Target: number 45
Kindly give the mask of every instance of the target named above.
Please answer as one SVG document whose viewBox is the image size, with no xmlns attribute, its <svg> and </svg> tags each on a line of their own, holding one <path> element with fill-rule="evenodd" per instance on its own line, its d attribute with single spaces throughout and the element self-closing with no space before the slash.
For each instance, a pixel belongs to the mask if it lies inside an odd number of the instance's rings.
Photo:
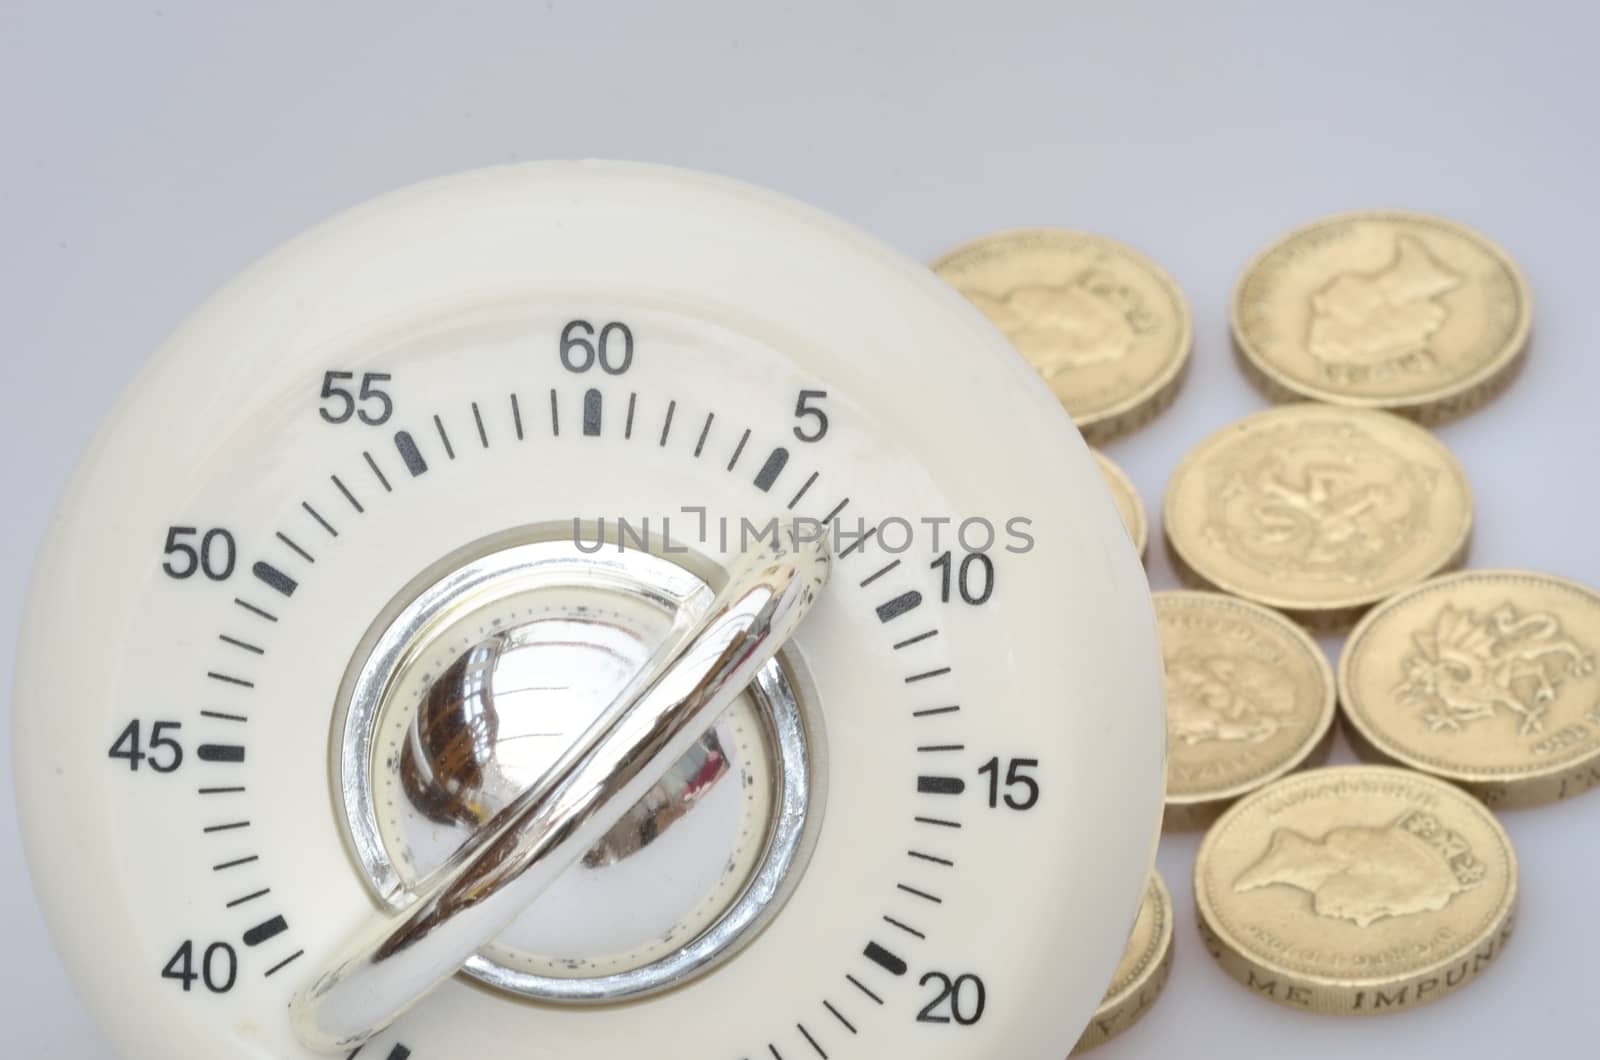
<svg viewBox="0 0 1600 1060">
<path fill-rule="evenodd" d="M 154 772 L 163 774 L 175 772 L 183 762 L 183 749 L 177 740 L 167 734 L 179 731 L 182 723 L 171 721 L 157 721 L 150 724 L 148 745 L 141 740 L 142 722 L 136 719 L 127 725 L 109 750 L 108 758 L 126 760 L 130 771 L 137 772 L 144 763 Z"/>
</svg>

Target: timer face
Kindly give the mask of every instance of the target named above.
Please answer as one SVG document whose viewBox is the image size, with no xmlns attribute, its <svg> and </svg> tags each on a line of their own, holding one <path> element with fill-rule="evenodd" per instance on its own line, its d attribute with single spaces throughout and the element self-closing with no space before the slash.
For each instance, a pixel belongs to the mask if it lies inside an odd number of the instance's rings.
<svg viewBox="0 0 1600 1060">
<path fill-rule="evenodd" d="M 577 162 L 489 170 L 422 185 L 350 211 L 270 255 L 205 304 L 157 353 L 104 428 L 73 483 L 40 564 L 19 655 L 15 732 L 20 808 L 37 885 L 58 944 L 103 1028 L 127 1057 L 314 1057 L 286 1014 L 354 931 L 402 912 L 432 871 L 553 765 L 742 558 L 795 527 L 823 539 L 832 571 L 797 632 L 713 726 L 597 842 L 452 978 L 363 1045 L 361 1056 L 439 1060 L 467 1055 L 748 1057 L 1059 1057 L 1072 1045 L 1110 976 L 1140 899 L 1161 813 L 1163 736 L 1159 655 L 1142 570 L 1088 453 L 1047 390 L 986 322 L 923 269 L 820 213 L 738 183 L 658 168 Z"/>
</svg>

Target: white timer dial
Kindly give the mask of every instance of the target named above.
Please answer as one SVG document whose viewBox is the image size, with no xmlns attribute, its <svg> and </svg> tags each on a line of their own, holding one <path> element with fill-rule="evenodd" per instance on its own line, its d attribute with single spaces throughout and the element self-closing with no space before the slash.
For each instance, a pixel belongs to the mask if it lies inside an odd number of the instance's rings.
<svg viewBox="0 0 1600 1060">
<path fill-rule="evenodd" d="M 352 210 L 273 253 L 200 308 L 152 359 L 103 429 L 69 490 L 40 563 L 21 643 L 15 700 L 18 797 L 31 864 L 55 939 L 104 1032 L 130 1059 L 301 1060 L 328 1054 L 385 1060 L 884 1057 L 1057 1059 L 1071 1047 L 1113 969 L 1142 892 L 1162 808 L 1161 671 L 1143 573 L 1086 449 L 1047 390 L 987 322 L 922 268 L 819 212 L 734 182 L 651 167 L 571 162 L 496 169 L 425 184 Z"/>
</svg>

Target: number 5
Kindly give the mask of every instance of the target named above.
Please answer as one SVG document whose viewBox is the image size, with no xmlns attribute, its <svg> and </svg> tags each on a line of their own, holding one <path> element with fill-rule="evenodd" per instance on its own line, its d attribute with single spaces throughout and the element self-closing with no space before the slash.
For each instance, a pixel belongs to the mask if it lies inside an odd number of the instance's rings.
<svg viewBox="0 0 1600 1060">
<path fill-rule="evenodd" d="M 793 428 L 794 436 L 801 441 L 811 443 L 819 441 L 827 434 L 829 427 L 829 418 L 823 410 L 812 402 L 827 398 L 826 390 L 801 390 L 797 402 L 795 415 L 798 419 L 811 421 L 811 431 L 803 431 L 799 425 Z"/>
</svg>

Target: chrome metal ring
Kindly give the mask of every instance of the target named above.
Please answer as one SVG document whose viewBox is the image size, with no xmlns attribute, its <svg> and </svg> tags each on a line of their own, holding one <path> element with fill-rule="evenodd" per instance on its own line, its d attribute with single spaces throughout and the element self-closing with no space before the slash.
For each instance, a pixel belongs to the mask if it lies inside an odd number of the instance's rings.
<svg viewBox="0 0 1600 1060">
<path fill-rule="evenodd" d="M 334 792 L 349 845 L 376 898 L 393 910 L 408 903 L 408 889 L 382 833 L 373 778 L 380 767 L 376 731 L 395 680 L 428 632 L 450 623 L 452 616 L 481 605 L 485 598 L 547 585 L 609 586 L 640 595 L 687 620 L 703 615 L 712 595 L 706 581 L 696 572 L 657 556 L 637 551 L 594 554 L 577 549 L 570 537 L 514 541 L 495 540 L 443 563 L 443 576 L 426 575 L 399 597 L 404 606 L 380 618 L 357 654 L 342 687 L 334 730 Z M 825 745 L 820 715 L 796 693 L 796 683 L 806 685 L 801 660 L 791 655 L 764 665 L 748 690 L 776 756 L 776 782 L 767 838 L 759 866 L 715 924 L 648 965 L 610 974 L 544 975 L 487 952 L 473 955 L 463 970 L 481 982 L 525 998 L 568 1003 L 601 1003 L 646 995 L 675 986 L 736 954 L 781 907 L 810 848 L 821 813 L 823 772 L 818 764 Z"/>
<path fill-rule="evenodd" d="M 704 586 L 686 597 L 692 603 L 666 643 L 546 775 L 491 819 L 414 891 L 390 897 L 405 904 L 399 913 L 376 918 L 353 937 L 313 983 L 296 997 L 292 1007 L 296 1029 L 308 1046 L 329 1051 L 356 1047 L 465 965 L 560 874 L 594 845 L 713 723 L 728 704 L 767 667 L 814 602 L 831 563 L 824 544 L 789 532 L 776 546 L 740 559 L 723 589 L 708 600 Z M 691 963 L 713 959 L 751 926 L 789 875 L 796 848 L 789 848 L 781 866 L 767 865 L 749 890 L 754 897 L 746 922 L 725 938 L 703 937 L 684 947 Z M 429 622 L 428 608 L 469 598 L 486 584 L 487 568 L 468 565 L 420 595 L 414 621 Z M 398 639 L 380 638 L 363 673 L 392 673 L 407 640 L 399 632 L 419 630 L 405 621 L 392 626 Z M 345 720 L 344 778 L 365 776 L 360 749 L 348 743 L 354 710 Z M 784 794 L 783 817 L 806 804 L 803 789 Z M 371 855 L 352 835 L 363 863 Z M 356 693 L 372 693 L 358 675 Z M 802 737 L 795 715 L 790 734 Z M 360 805 L 361 793 L 345 793 Z"/>
</svg>

